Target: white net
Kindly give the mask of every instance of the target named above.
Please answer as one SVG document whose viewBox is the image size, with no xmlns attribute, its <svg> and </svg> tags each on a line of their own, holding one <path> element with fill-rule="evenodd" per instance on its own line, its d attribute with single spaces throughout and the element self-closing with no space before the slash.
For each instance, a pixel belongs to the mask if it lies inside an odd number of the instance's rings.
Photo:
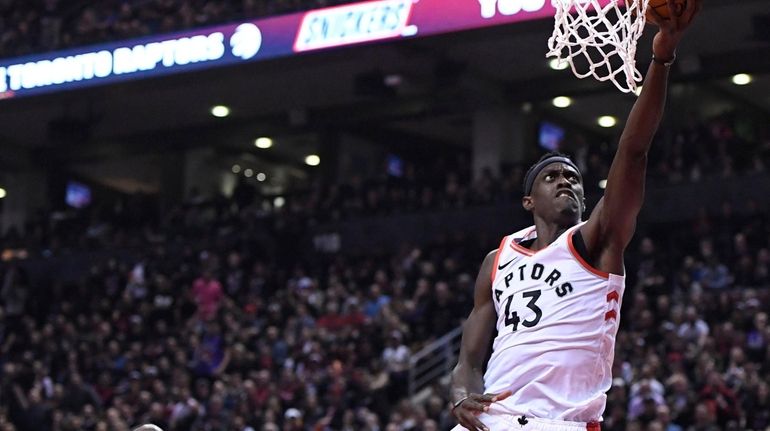
<svg viewBox="0 0 770 431">
<path fill-rule="evenodd" d="M 560 63 L 567 62 L 576 76 L 581 79 L 591 76 L 600 81 L 610 81 L 623 92 L 633 92 L 643 77 L 636 67 L 636 44 L 644 29 L 648 0 L 551 0 L 556 10 L 554 31 L 548 42 L 549 51 L 546 57 L 556 57 Z"/>
</svg>

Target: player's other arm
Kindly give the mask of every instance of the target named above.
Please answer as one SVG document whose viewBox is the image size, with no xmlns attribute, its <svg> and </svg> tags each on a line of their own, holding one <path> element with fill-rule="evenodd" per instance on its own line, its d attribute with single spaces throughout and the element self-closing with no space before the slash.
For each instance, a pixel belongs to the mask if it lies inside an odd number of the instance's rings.
<svg viewBox="0 0 770 431">
<path fill-rule="evenodd" d="M 452 373 L 451 398 L 454 407 L 451 411 L 460 424 L 471 431 L 484 430 L 489 430 L 477 417 L 481 412 L 486 411 L 491 403 L 505 398 L 511 394 L 507 391 L 499 394 L 484 394 L 483 369 L 490 351 L 494 332 L 496 319 L 496 314 L 492 300 L 491 276 L 497 250 L 487 255 L 483 262 L 476 281 L 474 291 L 474 306 L 463 327 L 462 340 L 458 363 Z"/>
<path fill-rule="evenodd" d="M 650 63 L 641 93 L 631 111 L 620 139 L 618 148 L 610 168 L 604 196 L 581 231 L 593 264 L 601 270 L 619 274 L 623 273 L 622 253 L 634 234 L 637 216 L 643 203 L 648 152 L 664 111 L 669 68 L 661 63 L 673 61 L 678 43 L 700 8 L 702 0 L 689 0 L 683 13 L 678 17 L 674 12 L 674 0 L 668 0 L 671 19 L 665 20 L 658 15 L 656 20 L 659 30 L 653 40 L 653 54 L 657 60 Z"/>
</svg>

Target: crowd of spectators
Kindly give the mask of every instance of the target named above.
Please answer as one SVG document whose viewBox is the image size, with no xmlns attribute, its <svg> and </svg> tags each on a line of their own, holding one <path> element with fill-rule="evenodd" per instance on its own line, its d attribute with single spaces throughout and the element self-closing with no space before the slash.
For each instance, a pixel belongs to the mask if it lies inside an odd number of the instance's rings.
<svg viewBox="0 0 770 431">
<path fill-rule="evenodd" d="M 426 211 L 453 210 L 492 205 L 510 206 L 521 192 L 523 177 L 530 163 L 503 165 L 498 175 L 487 169 L 474 177 L 469 155 L 462 151 L 454 154 L 437 154 L 430 156 L 429 163 L 421 159 L 405 159 L 399 169 L 390 169 L 388 163 L 384 163 L 379 175 L 366 177 L 351 175 L 345 180 L 331 185 L 316 183 L 307 190 L 288 195 L 286 207 L 303 218 L 317 222 L 324 222 L 376 216 L 388 216 Z M 647 179 L 650 188 L 693 183 L 716 178 L 727 180 L 735 177 L 766 174 L 770 165 L 770 128 L 761 121 L 750 121 L 741 112 L 717 116 L 707 120 L 691 120 L 684 123 L 664 126 L 658 136 L 649 157 Z M 587 197 L 601 194 L 600 182 L 607 178 L 610 163 L 616 147 L 605 140 L 589 141 L 579 136 L 575 136 L 565 142 L 563 150 L 572 155 L 582 173 Z M 254 196 L 253 191 L 242 191 L 235 197 Z M 247 190 L 252 188 L 243 180 L 242 187 Z M 254 200 L 246 198 L 243 203 L 250 204 Z"/>
<path fill-rule="evenodd" d="M 74 1 L 49 0 L 1 0 L 0 5 L 0 58 L 61 49 L 95 43 L 132 38 L 245 19 L 286 13 L 351 2 L 352 0 L 131 0 Z"/>
<path fill-rule="evenodd" d="M 282 206 L 276 205 L 275 195 L 263 195 L 259 188 L 262 183 L 241 177 L 231 197 L 191 196 L 185 204 L 157 216 L 157 202 L 142 196 L 95 202 L 93 206 L 83 211 L 42 211 L 30 217 L 24 230 L 11 229 L 0 241 L 4 249 L 26 249 L 32 254 L 42 250 L 54 253 L 60 249 L 138 246 L 171 236 L 201 235 L 205 232 L 188 230 L 185 226 L 206 225 L 211 230 L 238 220 L 252 230 L 275 231 L 298 237 L 309 226 L 346 220 L 495 206 L 519 208 L 516 201 L 521 192 L 522 178 L 529 164 L 505 165 L 496 176 L 488 168 L 474 179 L 468 152 L 432 155 L 429 163 L 405 157 L 396 173 L 385 164 L 378 174 L 366 176 L 356 173 L 346 175 L 342 181 L 331 184 L 313 180 L 307 187 L 287 191 L 281 195 Z M 699 183 L 706 180 L 728 181 L 743 177 L 767 177 L 770 164 L 770 132 L 765 123 L 746 125 L 741 114 L 732 114 L 680 125 L 666 127 L 659 133 L 648 160 L 648 189 Z M 607 175 L 614 147 L 604 142 L 585 143 L 577 139 L 564 149 L 573 156 L 583 175 L 586 194 L 590 202 L 602 193 L 599 184 Z"/>
<path fill-rule="evenodd" d="M 147 251 L 141 259 L 128 262 L 112 260 L 96 266 L 77 283 L 30 289 L 22 268 L 11 265 L 3 273 L 0 337 L 2 372 L 0 391 L 0 430 L 123 430 L 143 422 L 152 422 L 168 430 L 276 430 L 335 429 L 358 430 L 403 427 L 407 422 L 429 430 L 431 421 L 447 421 L 443 397 L 433 397 L 421 411 L 404 400 L 409 355 L 423 343 L 456 327 L 461 321 L 471 290 L 475 262 L 481 253 L 471 247 L 452 246 L 407 248 L 399 254 L 353 258 L 338 256 L 318 265 L 280 266 L 258 257 L 257 244 L 247 239 L 240 246 L 220 249 L 215 242 L 170 255 L 162 245 Z"/>
<path fill-rule="evenodd" d="M 432 395 L 416 406 L 405 397 L 408 360 L 421 347 L 459 325 L 469 312 L 474 277 L 482 257 L 498 241 L 467 232 L 423 244 L 406 244 L 396 253 L 373 248 L 363 255 L 336 253 L 309 260 L 298 249 L 309 225 L 331 221 L 508 204 L 519 194 L 524 166 L 508 166 L 499 177 L 488 171 L 474 180 L 465 153 L 424 164 L 406 160 L 402 170 L 288 195 L 281 208 L 249 188 L 207 204 L 197 198 L 147 221 L 149 202 L 133 201 L 77 219 L 41 214 L 30 219 L 26 229 L 4 236 L 4 250 L 23 249 L 33 243 L 51 261 L 66 255 L 65 250 L 84 249 L 102 253 L 73 282 L 50 278 L 24 261 L 5 263 L 0 270 L 0 430 L 126 430 L 139 423 L 153 422 L 168 430 L 448 430 L 454 423 L 448 411 L 447 389 L 437 382 Z M 703 211 L 695 218 L 667 224 L 641 225 L 628 253 L 628 286 L 616 348 L 615 370 L 603 430 L 704 431 L 722 429 L 764 430 L 770 427 L 770 328 L 767 323 L 770 300 L 770 223 L 766 207 L 739 211 L 726 202 L 716 214 Z M 770 140 L 760 129 L 741 127 L 738 118 L 722 117 L 662 131 L 650 157 L 650 187 L 765 173 Z M 594 143 L 570 148 L 583 172 L 587 190 L 606 176 L 612 146 Z M 122 255 L 112 253 L 123 248 L 134 252 Z"/>
<path fill-rule="evenodd" d="M 88 272 L 71 284 L 55 280 L 35 285 L 23 262 L 3 266 L 0 281 L 0 430 L 126 430 L 139 423 L 153 422 L 168 430 L 447 430 L 454 424 L 448 411 L 447 388 L 438 383 L 425 402 L 413 405 L 406 397 L 406 367 L 410 356 L 429 342 L 460 324 L 469 311 L 473 282 L 479 261 L 496 242 L 470 236 L 429 244 L 407 246 L 393 254 L 373 249 L 364 255 L 333 254 L 311 262 L 301 259 L 292 246 L 292 214 L 279 218 L 287 226 L 268 237 L 254 215 L 208 219 L 189 206 L 166 217 L 181 229 L 143 245 L 139 254 L 124 258 L 96 259 Z M 603 430 L 763 430 L 770 426 L 770 354 L 767 315 L 770 297 L 770 221 L 764 212 L 737 214 L 726 204 L 720 212 L 673 224 L 641 226 L 628 254 L 629 281 L 617 343 L 614 375 Z M 236 231 L 237 242 L 226 241 Z"/>
</svg>

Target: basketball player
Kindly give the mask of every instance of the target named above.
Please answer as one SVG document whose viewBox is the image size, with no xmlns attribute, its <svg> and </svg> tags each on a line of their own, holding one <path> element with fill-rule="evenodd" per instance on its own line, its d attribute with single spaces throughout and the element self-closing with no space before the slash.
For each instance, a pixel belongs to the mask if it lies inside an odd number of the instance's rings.
<svg viewBox="0 0 770 431">
<path fill-rule="evenodd" d="M 582 177 L 575 164 L 568 158 L 558 154 L 548 154 L 530 168 L 525 177 L 523 207 L 533 213 L 534 225 L 503 238 L 499 248 L 486 256 L 476 282 L 473 309 L 464 327 L 459 361 L 452 374 L 452 413 L 460 424 L 454 430 L 599 430 L 606 403 L 606 392 L 611 386 L 611 370 L 621 302 L 625 284 L 623 254 L 634 233 L 637 214 L 642 206 L 647 155 L 662 114 L 666 93 L 668 74 L 678 43 L 700 8 L 702 0 L 689 0 L 680 15 L 676 17 L 674 0 L 667 0 L 671 19 L 664 19 L 657 13 L 654 20 L 659 28 L 652 45 L 653 56 L 641 94 L 630 113 L 609 173 L 605 194 L 586 222 L 580 223 L 585 210 Z"/>
</svg>

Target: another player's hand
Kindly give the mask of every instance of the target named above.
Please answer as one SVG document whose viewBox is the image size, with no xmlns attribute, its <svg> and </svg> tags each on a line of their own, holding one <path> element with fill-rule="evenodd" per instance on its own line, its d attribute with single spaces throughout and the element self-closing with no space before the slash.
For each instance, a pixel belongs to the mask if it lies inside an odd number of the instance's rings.
<svg viewBox="0 0 770 431">
<path fill-rule="evenodd" d="M 471 431 L 489 431 L 489 429 L 479 420 L 477 416 L 484 412 L 488 412 L 490 404 L 508 398 L 512 393 L 511 391 L 505 391 L 494 394 L 471 394 L 458 405 L 453 408 L 452 412 L 460 425 Z"/>
<path fill-rule="evenodd" d="M 684 33 L 702 7 L 702 0 L 687 0 L 684 10 L 678 11 L 674 0 L 667 0 L 669 19 L 664 18 L 652 8 L 647 9 L 650 13 L 650 17 L 659 28 L 659 32 L 656 35 L 653 42 L 653 52 L 657 58 L 664 60 L 670 59 L 674 57 L 676 48 Z"/>
</svg>

